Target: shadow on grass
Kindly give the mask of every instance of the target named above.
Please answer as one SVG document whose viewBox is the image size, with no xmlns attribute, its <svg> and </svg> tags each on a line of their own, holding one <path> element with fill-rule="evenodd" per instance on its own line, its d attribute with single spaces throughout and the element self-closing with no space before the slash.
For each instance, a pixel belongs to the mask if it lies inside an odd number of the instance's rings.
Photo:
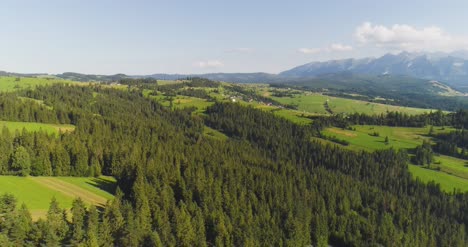
<svg viewBox="0 0 468 247">
<path fill-rule="evenodd" d="M 114 195 L 116 190 L 117 186 L 116 182 L 101 178 L 94 178 L 90 181 L 85 182 L 95 187 Z"/>
</svg>

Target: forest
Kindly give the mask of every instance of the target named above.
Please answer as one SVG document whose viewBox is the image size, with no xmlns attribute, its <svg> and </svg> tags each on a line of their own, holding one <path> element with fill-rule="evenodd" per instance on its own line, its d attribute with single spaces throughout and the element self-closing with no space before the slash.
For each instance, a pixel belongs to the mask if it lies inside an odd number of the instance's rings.
<svg viewBox="0 0 468 247">
<path fill-rule="evenodd" d="M 102 85 L 52 85 L 10 93 L 2 93 L 0 99 L 0 120 L 48 123 L 63 123 L 76 125 L 75 130 L 58 134 L 22 131 L 12 133 L 4 127 L 0 136 L 0 173 L 21 176 L 96 176 L 102 174 L 116 177 L 118 187 L 115 198 L 103 207 L 86 207 L 80 199 L 76 199 L 71 210 L 71 217 L 52 199 L 46 218 L 33 222 L 26 206 L 17 205 L 16 199 L 6 194 L 0 198 L 0 246 L 7 246 L 261 246 L 467 246 L 468 195 L 458 192 L 444 193 L 436 183 L 425 184 L 414 178 L 408 170 L 409 155 L 404 151 L 391 149 L 372 152 L 347 150 L 335 145 L 326 144 L 312 139 L 326 125 L 357 123 L 408 124 L 418 126 L 422 124 L 466 126 L 468 113 L 461 111 L 451 114 L 439 112 L 415 116 L 400 115 L 395 113 L 378 116 L 343 116 L 315 118 L 312 125 L 299 125 L 271 113 L 234 103 L 216 102 L 201 115 L 192 113 L 190 109 L 170 109 L 145 96 L 144 91 L 150 82 L 124 81 L 129 87 L 123 90 Z M 202 135 L 205 125 L 228 136 L 228 140 L 218 140 Z M 201 80 L 189 80 L 186 85 L 196 87 Z"/>
</svg>

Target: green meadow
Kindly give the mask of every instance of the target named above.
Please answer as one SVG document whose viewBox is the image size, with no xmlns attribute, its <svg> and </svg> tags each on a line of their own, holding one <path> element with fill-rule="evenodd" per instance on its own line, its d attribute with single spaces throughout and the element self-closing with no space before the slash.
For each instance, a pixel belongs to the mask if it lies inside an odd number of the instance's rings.
<svg viewBox="0 0 468 247">
<path fill-rule="evenodd" d="M 372 151 L 377 149 L 394 148 L 401 149 L 399 148 L 409 149 L 414 148 L 419 145 L 425 140 L 429 140 L 431 139 L 427 136 L 431 127 L 428 126 L 420 128 L 399 127 L 365 125 L 352 126 L 353 130 L 337 128 L 328 128 L 321 133 L 331 137 L 335 136 L 339 139 L 348 141 L 350 144 L 349 148 L 354 149 L 363 149 L 368 151 Z M 445 127 L 444 128 L 436 127 L 433 129 L 434 133 L 445 133 L 454 130 L 453 128 Z M 389 142 L 385 144 L 385 137 L 388 137 Z M 374 133 L 378 133 L 378 136 L 373 136 Z"/>
<path fill-rule="evenodd" d="M 11 131 L 9 132 L 21 131 L 24 129 L 31 132 L 35 132 L 44 131 L 51 134 L 54 133 L 56 134 L 62 132 L 67 132 L 72 131 L 76 128 L 75 127 L 74 125 L 62 124 L 50 124 L 31 122 L 24 122 L 4 121 L 0 121 L 0 128 L 6 127 Z"/>
<path fill-rule="evenodd" d="M 324 105 L 326 102 L 333 113 L 354 113 L 377 114 L 384 113 L 388 111 L 397 111 L 412 114 L 419 114 L 431 111 L 427 109 L 405 107 L 374 103 L 365 101 L 350 99 L 333 97 L 316 93 L 301 93 L 303 94 L 298 94 L 293 97 L 271 97 L 275 100 L 284 104 L 297 105 L 299 111 L 317 114 L 329 114 Z"/>
<path fill-rule="evenodd" d="M 200 113 L 205 111 L 207 107 L 211 106 L 215 102 L 210 102 L 205 99 L 198 98 L 194 97 L 178 95 L 171 98 L 160 94 L 156 96 L 149 96 L 152 98 L 162 105 L 167 107 L 171 107 L 171 100 L 172 98 L 172 107 L 175 109 L 180 109 L 193 107 L 197 109 L 195 112 Z"/>
<path fill-rule="evenodd" d="M 108 177 L 92 178 L 58 177 L 29 177 L 7 176 L 0 176 L 0 194 L 8 193 L 14 195 L 18 201 L 18 205 L 25 204 L 31 212 L 34 219 L 36 219 L 45 215 L 49 206 L 50 202 L 53 197 L 58 201 L 61 207 L 67 209 L 71 208 L 72 203 L 75 198 L 80 197 L 85 203 L 100 206 L 104 205 L 108 200 L 113 198 L 112 189 L 115 185 L 115 180 Z"/>
<path fill-rule="evenodd" d="M 463 192 L 468 191 L 468 179 L 462 178 L 443 172 L 426 168 L 424 167 L 409 164 L 409 168 L 410 172 L 418 179 L 423 182 L 428 182 L 433 181 L 439 184 L 441 188 L 447 192 L 452 192 L 455 190 L 459 190 Z"/>
<path fill-rule="evenodd" d="M 4 76 L 6 77 L 0 77 L 0 91 L 3 92 L 10 92 L 23 89 L 32 89 L 38 86 L 42 86 L 54 84 L 59 83 L 65 84 L 68 83 L 76 83 L 72 81 L 43 77 L 23 77 L 19 78 L 15 77 L 8 77 Z"/>
<path fill-rule="evenodd" d="M 412 149 L 421 144 L 425 140 L 432 140 L 427 135 L 430 128 L 429 126 L 421 128 L 396 127 L 364 125 L 352 126 L 352 130 L 337 128 L 328 128 L 321 133 L 329 137 L 335 137 L 339 139 L 348 141 L 349 145 L 344 147 L 354 150 L 363 150 L 372 151 L 380 149 L 392 148 L 399 149 Z M 410 164 L 409 167 L 414 176 L 425 182 L 434 181 L 440 184 L 442 189 L 450 192 L 456 189 L 464 191 L 468 191 L 468 161 L 444 155 L 435 155 L 433 164 L 431 164 L 430 168 L 418 166 Z M 453 128 L 443 127 L 436 127 L 432 130 L 436 133 L 448 132 L 454 130 Z M 389 140 L 388 144 L 384 141 L 387 136 Z M 374 136 L 374 133 L 378 133 L 378 136 Z M 330 143 L 332 141 L 324 141 Z"/>
</svg>

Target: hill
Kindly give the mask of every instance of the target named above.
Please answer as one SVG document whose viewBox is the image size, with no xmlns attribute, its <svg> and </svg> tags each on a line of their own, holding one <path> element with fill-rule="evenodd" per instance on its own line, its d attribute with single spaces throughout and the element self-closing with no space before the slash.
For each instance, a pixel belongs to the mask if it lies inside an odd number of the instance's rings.
<svg viewBox="0 0 468 247">
<path fill-rule="evenodd" d="M 183 79 L 189 77 L 201 77 L 212 80 L 219 81 L 231 82 L 244 83 L 266 83 L 279 81 L 281 78 L 274 74 L 272 74 L 257 72 L 259 73 L 221 73 L 199 74 L 155 74 L 143 76 L 132 76 L 135 77 L 148 77 L 156 79 L 168 80 L 172 80 Z"/>
</svg>

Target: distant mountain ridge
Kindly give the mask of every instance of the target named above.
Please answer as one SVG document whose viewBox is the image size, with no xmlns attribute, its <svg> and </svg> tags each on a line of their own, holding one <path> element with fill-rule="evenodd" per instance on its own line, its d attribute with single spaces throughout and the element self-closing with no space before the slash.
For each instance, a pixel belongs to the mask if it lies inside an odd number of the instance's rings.
<svg viewBox="0 0 468 247">
<path fill-rule="evenodd" d="M 172 80 L 181 79 L 189 77 L 201 77 L 217 81 L 235 82 L 242 83 L 263 83 L 274 82 L 280 79 L 276 74 L 272 74 L 260 72 L 255 73 L 219 73 L 197 74 L 155 74 L 143 76 L 131 76 L 134 77 L 150 77 L 156 79 L 168 80 Z"/>
<path fill-rule="evenodd" d="M 286 71 L 281 72 L 279 76 L 285 78 L 294 78 L 315 77 L 324 74 L 350 72 L 355 74 L 374 75 L 384 75 L 388 74 L 395 75 L 404 75 L 423 79 L 440 81 L 459 89 L 468 90 L 468 60 L 461 57 L 456 57 L 453 55 L 467 56 L 468 54 L 460 51 L 448 54 L 442 53 L 414 53 L 402 52 L 398 54 L 387 54 L 381 57 L 373 58 L 333 60 L 322 62 L 313 62 L 296 67 Z"/>
</svg>

